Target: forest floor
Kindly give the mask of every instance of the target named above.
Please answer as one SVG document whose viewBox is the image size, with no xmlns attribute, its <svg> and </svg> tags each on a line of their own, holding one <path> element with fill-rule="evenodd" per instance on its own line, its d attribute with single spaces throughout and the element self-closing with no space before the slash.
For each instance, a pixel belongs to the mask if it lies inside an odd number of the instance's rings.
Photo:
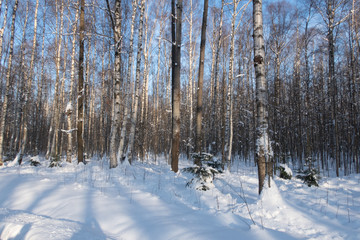
<svg viewBox="0 0 360 240">
<path fill-rule="evenodd" d="M 110 171 L 107 159 L 97 160 L 92 158 L 87 165 L 62 162 L 62 167 L 48 168 L 49 162 L 41 157 L 36 157 L 41 163 L 39 167 L 30 166 L 29 156 L 21 166 L 8 161 L 0 170 L 0 239 L 34 239 L 38 240 L 59 239 L 119 239 L 130 240 L 201 239 L 205 240 L 220 239 L 360 239 L 360 175 L 352 175 L 338 178 L 334 177 L 322 177 L 318 187 L 307 187 L 300 179 L 285 180 L 275 177 L 271 188 L 266 188 L 260 197 L 258 193 L 257 168 L 240 162 L 235 162 L 231 170 L 217 175 L 210 190 L 202 191 L 186 186 L 193 176 L 189 172 L 172 173 L 164 158 L 156 163 L 150 161 L 145 163 L 135 162 L 132 166 L 124 164 Z M 188 160 L 180 159 L 180 169 L 191 166 Z"/>
</svg>

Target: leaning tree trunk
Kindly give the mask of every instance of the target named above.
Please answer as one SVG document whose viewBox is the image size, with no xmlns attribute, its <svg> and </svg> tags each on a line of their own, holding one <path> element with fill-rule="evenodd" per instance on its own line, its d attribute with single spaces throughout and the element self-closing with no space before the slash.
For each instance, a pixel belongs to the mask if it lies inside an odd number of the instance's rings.
<svg viewBox="0 0 360 240">
<path fill-rule="evenodd" d="M 175 0 L 172 0 L 171 4 L 172 8 L 171 26 L 172 34 L 172 135 L 171 158 L 171 168 L 173 172 L 178 172 L 178 163 L 180 148 L 180 85 L 181 63 L 181 39 L 182 17 L 182 0 L 178 0 L 176 7 L 176 14 L 175 11 Z"/>
<path fill-rule="evenodd" d="M 207 20 L 208 6 L 208 0 L 204 0 L 204 7 L 202 24 L 201 35 L 200 51 L 199 68 L 199 72 L 197 94 L 197 98 L 196 119 L 196 130 L 195 151 L 197 152 L 201 152 L 202 140 L 202 104 L 203 86 L 204 64 L 205 53 L 206 35 Z M 199 160 L 195 160 L 195 164 L 199 165 L 200 166 L 201 165 L 200 158 Z"/>
<path fill-rule="evenodd" d="M 265 74 L 265 52 L 263 36 L 263 29 L 262 6 L 262 0 L 253 0 L 253 20 L 254 32 L 253 36 L 254 42 L 254 63 L 256 79 L 256 139 L 255 160 L 258 165 L 259 189 L 259 194 L 261 193 L 264 186 L 265 178 L 266 174 L 267 163 L 269 163 L 272 156 L 272 151 L 269 139 L 268 132 L 268 123 L 267 100 L 267 84 Z M 269 182 L 270 185 L 270 179 Z"/>
<path fill-rule="evenodd" d="M 15 25 L 16 13 L 18 4 L 18 0 L 15 0 L 12 17 L 11 31 L 10 44 L 9 54 L 8 61 L 8 66 L 6 76 L 6 87 L 3 105 L 2 110 L 2 115 L 0 126 L 0 166 L 3 165 L 3 156 L 2 158 L 3 152 L 3 146 L 5 131 L 5 127 L 6 117 L 8 105 L 8 101 L 10 93 L 11 84 L 10 83 L 10 79 L 12 63 L 13 53 L 14 42 L 15 32 Z"/>
</svg>

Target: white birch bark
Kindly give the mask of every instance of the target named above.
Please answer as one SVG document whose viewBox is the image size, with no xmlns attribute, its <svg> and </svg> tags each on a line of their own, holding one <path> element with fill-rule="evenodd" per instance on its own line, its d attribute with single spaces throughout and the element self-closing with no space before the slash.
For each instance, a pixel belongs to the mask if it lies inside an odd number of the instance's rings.
<svg viewBox="0 0 360 240">
<path fill-rule="evenodd" d="M 120 122 L 120 97 L 121 75 L 120 71 L 121 69 L 121 44 L 122 40 L 121 35 L 121 0 L 115 0 L 115 22 L 113 26 L 115 45 L 115 64 L 114 73 L 115 77 L 114 82 L 114 89 L 113 110 L 112 117 L 113 117 L 111 129 L 110 152 L 110 168 L 114 168 L 118 166 L 118 161 L 116 155 L 116 142 L 117 130 L 119 126 Z"/>
<path fill-rule="evenodd" d="M 269 161 L 272 156 L 272 151 L 269 139 L 268 132 L 268 123 L 267 100 L 267 85 L 265 73 L 265 51 L 263 35 L 263 28 L 262 5 L 262 0 L 253 0 L 253 20 L 254 32 L 253 36 L 254 42 L 254 63 L 256 79 L 256 139 L 255 160 L 258 166 L 259 188 L 259 194 L 261 193 L 264 186 L 265 179 L 266 173 L 266 165 Z"/>
<path fill-rule="evenodd" d="M 5 9 L 3 21 L 3 25 L 1 29 L 0 30 L 0 59 L 2 59 L 2 53 L 3 37 L 5 29 L 7 22 L 8 5 L 8 0 L 6 0 L 5 5 Z"/>
<path fill-rule="evenodd" d="M 143 138 L 143 144 L 141 144 L 141 154 L 142 160 L 145 156 L 149 145 L 148 140 L 148 133 L 149 131 L 148 126 L 148 122 L 149 100 L 148 94 L 149 88 L 149 68 L 150 70 L 149 63 L 150 51 L 152 46 L 152 42 L 153 36 L 155 32 L 153 28 L 151 29 L 151 33 L 149 37 L 148 36 L 148 31 L 149 25 L 148 16 L 145 12 L 145 20 L 146 18 L 145 27 L 145 43 L 143 52 L 144 56 L 144 68 L 143 73 L 144 71 L 143 80 L 143 91 L 142 100 L 141 119 L 141 123 Z M 155 25 L 156 25 L 157 19 L 155 19 L 154 24 Z"/>
<path fill-rule="evenodd" d="M 135 20 L 137 7 L 137 1 L 133 0 L 132 4 L 133 10 L 131 19 L 130 40 L 129 52 L 128 63 L 128 67 L 125 85 L 124 98 L 125 103 L 124 110 L 124 119 L 123 121 L 121 130 L 119 147 L 118 152 L 118 159 L 121 161 L 125 160 L 124 159 L 124 148 L 125 140 L 126 136 L 127 124 L 130 119 L 131 112 L 130 111 L 130 98 L 127 94 L 130 88 L 130 83 L 132 72 L 133 45 L 134 31 Z"/>
<path fill-rule="evenodd" d="M 73 23 L 72 34 L 72 40 L 71 61 L 70 80 L 69 101 L 66 111 L 67 117 L 68 130 L 67 143 L 67 150 L 66 161 L 68 162 L 72 162 L 72 151 L 73 133 L 72 116 L 71 118 L 74 109 L 73 102 L 73 98 L 75 91 L 74 87 L 75 77 L 75 64 L 76 42 L 76 36 L 77 26 L 79 15 L 79 9 L 77 6 L 75 15 L 75 19 Z"/>
<path fill-rule="evenodd" d="M 229 64 L 228 87 L 227 98 L 226 105 L 227 103 L 226 116 L 228 126 L 227 127 L 228 137 L 225 148 L 226 150 L 226 160 L 229 168 L 230 164 L 232 152 L 233 134 L 233 85 L 234 69 L 234 65 L 235 31 L 235 22 L 237 13 L 237 7 L 239 3 L 239 1 L 237 0 L 233 0 L 233 9 L 231 25 L 230 46 L 230 53 L 229 57 L 230 59 Z"/>
<path fill-rule="evenodd" d="M 141 58 L 143 45 L 142 40 L 143 42 L 143 26 L 145 6 L 145 0 L 141 0 L 140 15 L 139 25 L 138 44 L 138 49 L 136 63 L 136 70 L 135 89 L 135 93 L 134 106 L 132 110 L 131 124 L 129 136 L 129 141 L 127 153 L 127 158 L 130 164 L 131 164 L 133 156 L 134 156 L 134 147 L 135 131 L 137 119 L 138 104 L 139 98 L 140 80 L 140 76 Z"/>
</svg>

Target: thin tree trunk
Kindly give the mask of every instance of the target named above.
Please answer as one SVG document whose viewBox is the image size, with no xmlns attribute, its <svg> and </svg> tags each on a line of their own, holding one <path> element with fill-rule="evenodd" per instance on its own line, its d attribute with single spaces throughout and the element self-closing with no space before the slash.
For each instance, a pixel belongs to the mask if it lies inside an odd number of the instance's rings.
<svg viewBox="0 0 360 240">
<path fill-rule="evenodd" d="M 336 174 L 339 178 L 339 172 L 340 162 L 338 148 L 338 131 L 337 114 L 336 110 L 337 98 L 337 87 L 335 75 L 335 59 L 334 54 L 335 50 L 334 41 L 334 23 L 335 19 L 333 6 L 332 1 L 328 1 L 327 6 L 328 22 L 329 20 L 328 27 L 328 36 L 327 34 L 328 46 L 329 60 L 328 64 L 329 70 L 330 95 L 331 103 L 331 117 L 332 121 L 331 136 L 332 147 L 334 150 L 333 156 L 336 161 Z"/>
<path fill-rule="evenodd" d="M 85 14 L 85 0 L 79 0 L 80 6 L 80 24 L 79 28 L 80 32 L 79 40 L 80 44 L 79 55 L 79 70 L 78 94 L 77 98 L 78 102 L 77 107 L 77 137 L 78 159 L 78 163 L 84 162 L 84 148 L 83 133 L 84 111 L 83 107 L 84 97 L 84 91 L 83 87 L 84 83 L 84 48 L 85 20 L 84 21 Z"/>
<path fill-rule="evenodd" d="M 172 0 L 172 15 L 171 19 L 172 39 L 172 140 L 171 155 L 172 153 L 171 162 L 171 168 L 173 172 L 178 172 L 178 163 L 180 148 L 180 86 L 181 64 L 181 44 L 182 12 L 183 9 L 182 0 L 178 0 L 176 7 L 176 14 L 175 11 L 175 0 Z"/>
<path fill-rule="evenodd" d="M 208 0 L 204 0 L 204 7 L 202 24 L 201 35 L 200 51 L 199 68 L 198 84 L 197 93 L 196 126 L 196 134 L 195 147 L 195 151 L 200 153 L 201 152 L 202 142 L 202 111 L 203 103 L 202 105 L 203 86 L 204 64 L 205 55 L 206 33 L 207 22 L 208 4 Z M 195 164 L 199 165 L 200 167 L 201 163 L 199 158 L 199 161 L 195 160 Z"/>
<path fill-rule="evenodd" d="M 233 9 L 231 25 L 231 35 L 230 46 L 229 67 L 228 88 L 227 99 L 226 103 L 227 103 L 226 117 L 228 126 L 227 125 L 228 138 L 226 144 L 226 160 L 229 168 L 231 159 L 232 154 L 233 136 L 233 89 L 234 67 L 234 58 L 235 30 L 235 22 L 237 13 L 237 7 L 239 3 L 238 0 L 233 0 Z"/>
<path fill-rule="evenodd" d="M 141 59 L 142 51 L 143 45 L 142 47 L 143 35 L 143 20 L 145 8 L 145 0 L 141 0 L 139 27 L 138 44 L 138 48 L 136 64 L 136 74 L 135 87 L 135 91 L 134 106 L 132 110 L 131 125 L 129 137 L 129 141 L 127 153 L 128 160 L 130 164 L 132 163 L 132 159 L 134 155 L 134 146 L 135 132 L 137 117 L 138 103 L 139 99 L 140 79 L 140 75 Z"/>
<path fill-rule="evenodd" d="M 29 76 L 25 73 L 25 78 L 24 80 L 26 84 L 25 95 L 24 109 L 23 132 L 22 142 L 19 161 L 22 161 L 22 155 L 23 155 L 25 151 L 25 147 L 27 142 L 28 128 L 27 123 L 28 125 L 28 112 L 30 107 L 28 101 L 30 97 L 30 93 L 32 85 L 33 72 L 34 66 L 34 62 L 36 49 L 37 37 L 37 18 L 38 12 L 39 0 L 37 0 L 36 3 L 34 21 L 34 28 L 33 41 L 31 57 L 30 63 Z"/>
<path fill-rule="evenodd" d="M 58 47 L 56 55 L 56 80 L 55 84 L 53 112 L 54 113 L 53 118 L 53 138 L 51 146 L 51 162 L 55 162 L 54 164 L 60 160 L 59 157 L 59 147 L 58 149 L 59 141 L 60 119 L 60 100 L 61 102 L 60 69 L 61 51 L 62 45 L 62 41 L 63 23 L 64 25 L 63 17 L 64 5 L 63 1 L 61 1 L 60 12 L 60 27 L 58 35 L 58 41 L 57 43 Z"/>
<path fill-rule="evenodd" d="M 103 53 L 101 63 L 102 61 L 101 81 L 101 102 L 100 119 L 99 124 L 100 122 L 100 130 L 99 128 L 100 134 L 100 140 L 99 138 L 100 144 L 100 153 L 101 157 L 105 154 L 106 150 L 105 145 L 106 140 L 105 139 L 106 128 L 105 125 L 105 112 L 106 114 L 105 106 L 106 98 L 105 93 L 106 93 L 105 89 L 106 85 L 105 81 L 105 54 L 104 55 Z M 105 43 L 105 39 L 103 39 L 103 52 L 105 53 L 106 51 Z"/>
<path fill-rule="evenodd" d="M 15 0 L 12 17 L 11 32 L 10 45 L 8 62 L 8 66 L 6 76 L 6 88 L 3 105 L 2 110 L 2 115 L 0 127 L 0 166 L 3 165 L 3 145 L 5 134 L 5 128 L 6 116 L 8 108 L 8 103 L 11 85 L 10 84 L 10 77 L 12 64 L 13 52 L 14 43 L 15 31 L 15 25 L 16 13 L 18 4 L 18 0 Z"/>
<path fill-rule="evenodd" d="M 110 152 L 110 168 L 114 168 L 118 166 L 118 161 L 116 155 L 116 140 L 117 132 L 120 122 L 120 87 L 122 82 L 121 75 L 121 45 L 122 41 L 121 34 L 121 0 L 115 0 L 115 24 L 112 20 L 113 26 L 114 37 L 115 43 L 115 64 L 114 73 L 115 77 L 114 81 L 113 116 L 112 124 L 111 129 Z M 111 12 L 109 7 L 109 11 L 111 15 Z"/>
<path fill-rule="evenodd" d="M 220 19 L 219 34 L 217 39 L 216 48 L 215 58 L 214 69 L 214 88 L 212 102 L 213 102 L 212 107 L 212 108 L 211 129 L 215 129 L 214 130 L 212 141 L 216 143 L 213 147 L 217 146 L 218 140 L 217 142 L 218 132 L 218 125 L 216 120 L 218 119 L 218 112 L 217 114 L 218 108 L 219 98 L 218 94 L 219 88 L 219 82 L 218 78 L 219 72 L 219 60 L 222 41 L 222 32 L 223 18 L 224 0 L 222 0 Z M 217 154 L 218 149 L 217 147 L 215 150 Z"/>
<path fill-rule="evenodd" d="M 190 153 L 194 150 L 193 147 L 193 93 L 194 95 L 193 88 L 193 65 L 194 59 L 193 61 L 194 56 L 193 51 L 193 44 L 194 46 L 193 39 L 193 2 L 194 1 L 190 0 L 190 9 L 189 30 L 189 73 L 188 78 L 189 84 L 188 88 L 189 102 L 189 134 L 187 142 L 187 156 L 189 159 Z"/>
<path fill-rule="evenodd" d="M 134 30 L 135 21 L 137 6 L 137 1 L 133 0 L 132 4 L 133 10 L 131 20 L 132 18 L 130 33 L 130 46 L 128 60 L 128 67 L 125 85 L 124 98 L 125 103 L 124 108 L 124 118 L 121 129 L 120 140 L 118 152 L 118 157 L 121 162 L 124 160 L 124 148 L 125 140 L 126 136 L 127 124 L 130 119 L 130 109 L 129 111 L 131 100 L 130 102 L 130 97 L 128 97 L 127 93 L 130 88 L 130 84 L 132 69 L 133 48 Z"/>
<path fill-rule="evenodd" d="M 3 25 L 1 29 L 0 30 L 0 61 L 2 58 L 2 53 L 3 37 L 7 21 L 8 4 L 8 0 L 6 0 L 5 5 L 5 10 L 4 14 Z M 0 5 L 1 7 L 1 3 Z"/>
<path fill-rule="evenodd" d="M 46 16 L 46 10 L 45 12 L 46 6 L 46 0 L 44 3 L 43 24 L 42 40 L 41 61 L 41 67 L 40 80 L 38 80 L 38 88 L 37 86 L 38 91 L 36 105 L 36 125 L 38 128 L 36 134 L 36 138 L 35 143 L 37 155 L 39 153 L 40 147 L 40 134 L 42 127 L 42 123 L 41 125 L 42 119 L 40 117 L 42 106 L 42 99 L 44 84 L 44 74 L 45 56 L 44 58 L 45 52 L 45 40 L 46 20 L 45 22 Z"/>
<path fill-rule="evenodd" d="M 23 28 L 21 44 L 20 51 L 20 62 L 21 70 L 19 86 L 18 86 L 17 90 L 19 97 L 19 102 L 16 103 L 16 114 L 15 112 L 16 121 L 15 126 L 16 124 L 15 133 L 16 131 L 15 137 L 16 135 L 15 142 L 15 152 L 19 151 L 19 163 L 20 165 L 22 161 L 22 157 L 23 153 L 21 153 L 22 141 L 21 142 L 22 132 L 24 132 L 23 124 L 24 120 L 24 109 L 26 90 L 26 85 L 27 73 L 25 63 L 25 51 L 26 35 L 26 31 L 28 19 L 29 5 L 29 1 L 27 1 L 26 8 L 24 23 Z"/>
<path fill-rule="evenodd" d="M 63 132 L 62 131 L 65 127 L 65 123 L 63 115 L 66 109 L 64 108 L 65 98 L 65 85 L 67 58 L 67 47 L 64 47 L 63 64 L 63 69 L 61 81 L 60 90 L 60 97 L 58 118 L 60 122 L 59 133 Z M 65 138 L 65 134 L 60 134 L 59 138 L 59 142 L 56 147 L 59 149 L 57 151 L 59 156 L 61 159 L 63 144 Z M 65 37 L 64 42 L 64 46 L 67 46 L 67 41 Z M 70 28 L 67 30 L 70 31 Z"/>
<path fill-rule="evenodd" d="M 160 55 L 161 57 L 161 38 L 163 26 L 163 22 L 161 22 L 160 26 L 160 30 L 158 42 L 158 56 L 157 67 L 156 86 L 156 92 L 154 93 L 155 99 L 154 109 L 153 113 L 154 119 L 153 118 L 154 126 L 153 130 L 155 137 L 154 136 L 153 146 L 153 150 L 155 161 L 156 163 L 157 153 L 158 155 L 159 135 L 158 127 L 159 115 L 159 86 L 160 74 L 161 60 Z"/>
<path fill-rule="evenodd" d="M 75 91 L 74 87 L 75 77 L 75 64 L 76 42 L 76 38 L 77 24 L 79 16 L 79 8 L 77 7 L 75 16 L 75 20 L 73 24 L 72 35 L 73 39 L 72 40 L 71 61 L 70 83 L 69 102 L 66 109 L 67 118 L 68 130 L 69 131 L 67 136 L 67 138 L 68 136 L 66 161 L 68 162 L 72 162 L 72 152 L 73 144 L 72 146 L 73 141 L 73 137 L 72 116 L 71 118 L 73 111 L 74 107 L 73 106 L 73 98 Z"/>
<path fill-rule="evenodd" d="M 155 32 L 156 31 L 152 30 L 148 41 L 148 29 L 149 25 L 148 16 L 147 14 L 145 18 L 146 19 L 145 40 L 145 44 L 143 53 L 144 55 L 144 64 L 143 89 L 141 117 L 141 128 L 143 129 L 141 132 L 142 136 L 140 136 L 143 140 L 141 146 L 141 159 L 144 159 L 145 155 L 148 150 L 149 146 L 148 138 L 149 134 L 149 127 L 148 129 L 149 123 L 148 119 L 149 111 L 149 99 L 148 95 L 149 89 L 149 59 L 153 36 Z M 156 19 L 155 21 L 154 25 L 155 23 L 156 25 Z"/>
</svg>

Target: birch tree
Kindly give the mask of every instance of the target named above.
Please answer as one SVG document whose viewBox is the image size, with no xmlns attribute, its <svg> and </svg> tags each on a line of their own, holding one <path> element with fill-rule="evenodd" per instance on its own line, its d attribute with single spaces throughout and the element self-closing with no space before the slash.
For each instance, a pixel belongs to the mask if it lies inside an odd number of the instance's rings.
<svg viewBox="0 0 360 240">
<path fill-rule="evenodd" d="M 133 0 L 132 4 L 132 8 L 133 8 L 131 20 L 130 35 L 130 42 L 129 51 L 128 62 L 128 66 L 125 85 L 124 98 L 124 118 L 121 129 L 120 140 L 118 152 L 118 157 L 120 161 L 124 161 L 124 148 L 127 128 L 127 124 L 130 119 L 131 115 L 130 98 L 127 94 L 130 89 L 130 85 L 132 73 L 133 55 L 133 51 L 134 29 L 135 21 L 137 6 L 137 0 Z"/>
<path fill-rule="evenodd" d="M 3 42 L 4 33 L 6 26 L 7 20 L 8 4 L 8 0 L 6 0 L 5 5 L 5 9 L 3 21 L 3 25 L 1 29 L 0 30 L 0 61 L 2 58 L 2 50 L 3 46 L 2 48 Z M 1 1 L 0 5 L 1 7 L 2 0 Z"/>
<path fill-rule="evenodd" d="M 258 166 L 259 190 L 259 195 L 262 192 L 264 185 L 266 175 L 269 175 L 269 187 L 270 185 L 270 178 L 271 174 L 267 172 L 268 166 L 271 162 L 272 155 L 272 151 L 269 139 L 268 130 L 267 94 L 267 85 L 265 73 L 265 51 L 263 35 L 263 25 L 262 4 L 262 0 L 253 0 L 253 23 L 254 31 L 253 35 L 254 45 L 254 64 L 256 79 L 256 139 L 255 160 Z"/>
<path fill-rule="evenodd" d="M 110 168 L 115 168 L 118 164 L 116 153 L 116 142 L 117 130 L 119 126 L 120 122 L 120 87 L 122 83 L 121 74 L 121 45 L 122 41 L 121 32 L 121 0 L 115 0 L 115 22 L 112 17 L 111 11 L 108 0 L 107 0 L 107 4 L 112 25 L 114 35 L 115 47 L 115 56 L 114 77 L 115 75 L 114 84 L 113 110 L 112 117 L 113 117 L 111 125 L 111 129 L 110 152 Z"/>
<path fill-rule="evenodd" d="M 225 148 L 226 152 L 226 161 L 230 164 L 232 154 L 233 142 L 233 103 L 234 99 L 233 94 L 234 66 L 234 62 L 235 42 L 235 35 L 237 28 L 235 25 L 236 18 L 239 13 L 243 10 L 240 20 L 239 25 L 241 21 L 245 10 L 250 2 L 250 1 L 241 7 L 239 11 L 237 9 L 240 2 L 239 0 L 233 0 L 233 10 L 231 23 L 230 46 L 229 64 L 228 83 L 228 88 L 226 104 L 226 116 L 227 124 L 226 129 L 228 133 L 228 137 L 226 140 Z"/>
<path fill-rule="evenodd" d="M 133 107 L 132 111 L 131 124 L 129 136 L 129 141 L 127 153 L 128 160 L 131 165 L 132 159 L 134 155 L 134 147 L 135 131 L 137 118 L 138 106 L 139 99 L 140 83 L 140 70 L 142 54 L 143 42 L 143 32 L 144 18 L 145 4 L 145 0 L 141 0 L 140 13 L 139 28 L 138 41 L 138 45 L 136 63 L 136 67 L 135 86 L 134 93 L 135 95 Z"/>
<path fill-rule="evenodd" d="M 67 162 L 71 162 L 73 144 L 73 137 L 72 133 L 74 129 L 73 128 L 72 121 L 72 117 L 71 117 L 74 109 L 73 102 L 73 98 L 75 90 L 74 88 L 75 78 L 75 64 L 76 42 L 76 38 L 77 26 L 79 15 L 79 6 L 76 6 L 75 21 L 74 19 L 72 30 L 72 39 L 71 60 L 70 81 L 69 101 L 66 108 L 67 120 L 68 129 L 67 136 L 67 149 L 66 160 Z"/>
<path fill-rule="evenodd" d="M 62 37 L 64 22 L 64 4 L 63 0 L 62 0 L 60 4 L 60 26 L 58 30 L 57 39 L 57 49 L 55 62 L 56 70 L 56 77 L 54 93 L 55 94 L 54 98 L 53 113 L 53 131 L 51 147 L 51 166 L 57 166 L 58 162 L 60 161 L 59 142 L 60 120 L 61 87 L 60 70 L 61 57 L 62 41 L 63 35 Z"/>
</svg>

